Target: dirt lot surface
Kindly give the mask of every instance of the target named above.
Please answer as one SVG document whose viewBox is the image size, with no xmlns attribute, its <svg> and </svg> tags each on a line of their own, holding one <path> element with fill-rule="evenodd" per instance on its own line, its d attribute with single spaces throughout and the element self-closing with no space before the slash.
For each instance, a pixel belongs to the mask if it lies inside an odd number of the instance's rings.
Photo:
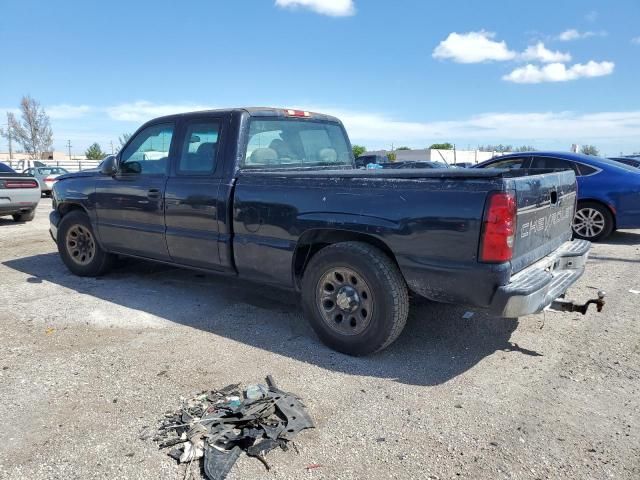
<svg viewBox="0 0 640 480">
<path fill-rule="evenodd" d="M 414 304 L 408 326 L 399 340 L 384 352 L 365 358 L 352 358 L 332 351 L 320 344 L 303 319 L 294 297 L 268 288 L 244 285 L 239 281 L 135 261 L 124 262 L 110 274 L 99 279 L 74 277 L 63 265 L 47 232 L 50 202 L 43 199 L 34 222 L 23 224 L 0 218 L 0 449 L 0 479 L 183 479 L 185 471 L 149 441 L 138 438 L 144 426 L 155 426 L 165 411 L 178 407 L 182 396 L 232 383 L 255 383 L 272 373 L 282 388 L 301 394 L 318 426 L 297 436 L 299 453 L 274 451 L 267 457 L 273 468 L 268 473 L 257 460 L 241 456 L 229 479 L 269 479 L 503 478 L 640 479 L 640 295 L 628 291 L 640 289 L 640 231 L 618 231 L 606 243 L 594 245 L 586 274 L 569 293 L 574 299 L 592 298 L 600 287 L 609 293 L 604 313 L 586 315 L 551 313 L 517 319 L 498 319 L 479 313 L 465 320 L 463 308 L 426 303 Z M 321 465 L 309 473 L 305 467 L 311 463 Z"/>
</svg>

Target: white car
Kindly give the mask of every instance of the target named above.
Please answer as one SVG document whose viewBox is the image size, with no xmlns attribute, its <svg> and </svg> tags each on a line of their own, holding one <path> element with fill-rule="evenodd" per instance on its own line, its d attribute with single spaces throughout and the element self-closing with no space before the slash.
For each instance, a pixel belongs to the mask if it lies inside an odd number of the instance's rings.
<svg viewBox="0 0 640 480">
<path fill-rule="evenodd" d="M 42 193 L 46 195 L 50 195 L 58 176 L 69 173 L 67 170 L 61 167 L 52 167 L 46 166 L 44 167 L 32 167 L 23 171 L 23 173 L 27 174 L 36 178 L 41 186 Z"/>
<path fill-rule="evenodd" d="M 41 192 L 40 185 L 37 179 L 24 174 L 17 173 L 5 164 L 0 163 L 0 216 L 11 215 L 15 221 L 20 222 L 33 220 L 37 206 L 41 197 Z"/>
</svg>

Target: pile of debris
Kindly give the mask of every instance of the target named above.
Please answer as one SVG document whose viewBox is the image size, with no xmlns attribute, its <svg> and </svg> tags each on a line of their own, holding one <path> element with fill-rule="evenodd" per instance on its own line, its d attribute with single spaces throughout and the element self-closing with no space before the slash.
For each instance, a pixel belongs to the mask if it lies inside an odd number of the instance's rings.
<svg viewBox="0 0 640 480">
<path fill-rule="evenodd" d="M 248 455 L 258 459 L 269 469 L 265 456 L 270 451 L 278 447 L 288 451 L 288 444 L 301 430 L 314 427 L 313 422 L 300 398 L 277 388 L 272 377 L 266 377 L 267 385 L 249 385 L 241 395 L 240 384 L 230 385 L 222 389 L 204 392 L 185 402 L 178 411 L 167 413 L 161 422 L 155 439 L 161 448 L 171 448 L 168 454 L 181 463 L 189 463 L 189 470 L 193 461 L 204 457 L 204 473 L 209 480 L 221 480 L 225 478 L 243 451 Z"/>
</svg>

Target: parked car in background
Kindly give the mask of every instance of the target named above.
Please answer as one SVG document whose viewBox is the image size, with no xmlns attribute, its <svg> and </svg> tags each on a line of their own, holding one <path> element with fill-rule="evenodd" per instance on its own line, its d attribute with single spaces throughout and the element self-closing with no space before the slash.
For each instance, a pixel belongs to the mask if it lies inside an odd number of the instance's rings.
<svg viewBox="0 0 640 480">
<path fill-rule="evenodd" d="M 23 171 L 30 168 L 37 167 L 47 167 L 47 165 L 41 161 L 28 159 L 20 159 L 12 162 L 12 168 L 16 171 Z"/>
<path fill-rule="evenodd" d="M 422 169 L 426 168 L 431 169 L 445 168 L 449 168 L 449 166 L 445 164 L 440 162 L 422 161 L 398 161 L 394 162 L 389 162 L 381 164 L 382 167 L 386 169 Z"/>
<path fill-rule="evenodd" d="M 615 161 L 600 157 L 567 152 L 526 152 L 505 155 L 491 159 L 476 166 L 476 168 L 523 169 L 569 169 L 575 172 L 578 185 L 578 201 L 573 226 L 574 233 L 579 238 L 594 241 L 605 239 L 618 228 L 640 228 L 640 169 Z"/>
<path fill-rule="evenodd" d="M 11 215 L 15 221 L 29 221 L 33 219 L 35 215 L 35 210 L 41 197 L 40 186 L 36 179 L 25 174 L 18 173 L 4 163 L 0 163 L 0 216 Z"/>
<path fill-rule="evenodd" d="M 26 169 L 23 173 L 30 175 L 36 178 L 40 184 L 42 193 L 46 195 L 50 194 L 55 183 L 60 175 L 69 173 L 68 170 L 61 167 L 33 167 Z"/>
<path fill-rule="evenodd" d="M 451 165 L 451 166 L 455 168 L 469 168 L 475 165 L 474 164 L 473 162 L 458 162 Z"/>
<path fill-rule="evenodd" d="M 611 157 L 608 159 L 618 162 L 637 168 L 640 168 L 640 157 Z"/>
<path fill-rule="evenodd" d="M 389 162 L 389 158 L 385 155 L 373 154 L 375 155 L 362 155 L 358 156 L 355 160 L 355 164 L 357 168 L 363 168 L 370 164 L 376 164 L 381 165 Z"/>
</svg>

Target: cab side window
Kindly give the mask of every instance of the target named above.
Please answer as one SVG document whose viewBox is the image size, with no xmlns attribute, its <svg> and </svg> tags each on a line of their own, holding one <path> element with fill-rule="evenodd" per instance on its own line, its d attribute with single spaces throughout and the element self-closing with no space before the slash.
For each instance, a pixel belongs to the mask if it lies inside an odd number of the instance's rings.
<svg viewBox="0 0 640 480">
<path fill-rule="evenodd" d="M 186 130 L 177 169 L 179 174 L 210 174 L 214 172 L 215 168 L 218 149 L 218 141 L 220 129 L 220 122 L 211 120 L 209 121 L 195 122 L 188 124 Z"/>
<path fill-rule="evenodd" d="M 121 172 L 125 174 L 161 174 L 165 173 L 168 165 L 169 154 L 175 126 L 171 123 L 160 124 L 152 125 L 139 132 L 126 147 L 121 155 L 120 166 Z"/>
</svg>

